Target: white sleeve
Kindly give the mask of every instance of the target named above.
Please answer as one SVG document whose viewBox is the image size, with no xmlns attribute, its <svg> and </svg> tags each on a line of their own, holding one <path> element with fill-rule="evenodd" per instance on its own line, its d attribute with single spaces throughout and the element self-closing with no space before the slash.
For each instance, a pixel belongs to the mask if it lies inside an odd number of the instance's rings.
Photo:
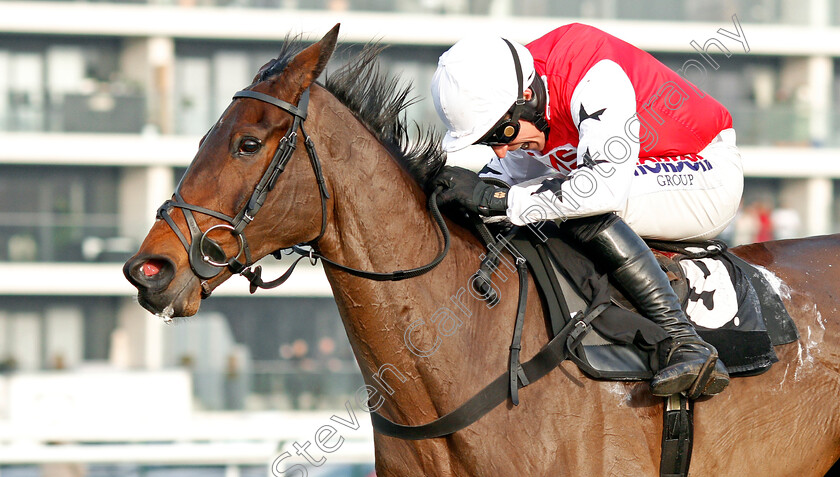
<svg viewBox="0 0 840 477">
<path fill-rule="evenodd" d="M 572 94 L 570 107 L 572 118 L 578 129 L 577 166 L 568 176 L 553 174 L 512 186 L 508 196 L 508 216 L 513 224 L 519 225 L 553 219 L 582 217 L 623 210 L 626 203 L 639 154 L 638 131 L 639 121 L 628 122 L 636 113 L 635 91 L 625 72 L 614 61 L 602 60 L 589 70 Z M 629 124 L 630 130 L 624 131 Z"/>
</svg>

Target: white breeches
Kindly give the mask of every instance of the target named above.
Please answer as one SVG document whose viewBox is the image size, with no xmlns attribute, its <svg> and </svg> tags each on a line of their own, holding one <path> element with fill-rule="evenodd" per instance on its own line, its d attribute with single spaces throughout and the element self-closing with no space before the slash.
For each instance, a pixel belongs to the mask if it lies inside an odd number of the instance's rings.
<svg viewBox="0 0 840 477">
<path fill-rule="evenodd" d="M 637 165 L 628 201 L 624 209 L 617 212 L 637 234 L 645 238 L 684 241 L 708 239 L 718 235 L 734 218 L 738 210 L 743 190 L 743 171 L 734 129 L 725 129 L 709 145 L 692 158 L 644 158 Z"/>
</svg>

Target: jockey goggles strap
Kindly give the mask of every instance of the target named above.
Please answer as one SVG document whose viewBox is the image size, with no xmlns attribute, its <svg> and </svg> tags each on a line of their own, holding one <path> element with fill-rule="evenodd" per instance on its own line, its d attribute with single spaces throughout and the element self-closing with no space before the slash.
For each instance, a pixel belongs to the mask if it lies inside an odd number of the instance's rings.
<svg viewBox="0 0 840 477">
<path fill-rule="evenodd" d="M 517 92 L 518 96 L 515 102 L 509 109 L 494 125 L 485 135 L 473 144 L 492 145 L 501 145 L 510 143 L 518 134 L 519 130 L 519 121 L 525 101 L 524 96 L 524 84 L 522 68 L 519 58 L 512 43 L 506 39 L 503 40 L 510 50 L 513 58 L 517 81 Z"/>
</svg>

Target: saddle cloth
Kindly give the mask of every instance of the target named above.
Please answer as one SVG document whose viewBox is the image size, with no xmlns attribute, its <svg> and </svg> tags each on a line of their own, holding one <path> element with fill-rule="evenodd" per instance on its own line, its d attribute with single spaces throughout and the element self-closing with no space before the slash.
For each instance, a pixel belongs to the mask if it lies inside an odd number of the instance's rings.
<svg viewBox="0 0 840 477">
<path fill-rule="evenodd" d="M 637 313 L 592 262 L 559 238 L 551 238 L 546 242 L 530 239 L 535 236 L 526 230 L 521 230 L 510 242 L 527 261 L 548 310 L 549 319 L 555 335 L 568 322 L 603 304 L 608 305 L 592 323 L 583 337 L 570 344 L 569 356 L 585 373 L 594 378 L 620 380 L 648 380 L 660 369 L 671 340 L 660 327 Z M 671 243 L 668 253 L 655 253 L 681 299 L 684 309 L 700 335 L 717 349 L 721 360 L 733 376 L 755 375 L 765 371 L 778 360 L 772 347 L 799 339 L 796 327 L 780 300 L 762 274 L 752 266 L 727 251 L 697 253 L 685 248 L 674 249 Z M 557 236 L 548 232 L 547 237 Z"/>
</svg>

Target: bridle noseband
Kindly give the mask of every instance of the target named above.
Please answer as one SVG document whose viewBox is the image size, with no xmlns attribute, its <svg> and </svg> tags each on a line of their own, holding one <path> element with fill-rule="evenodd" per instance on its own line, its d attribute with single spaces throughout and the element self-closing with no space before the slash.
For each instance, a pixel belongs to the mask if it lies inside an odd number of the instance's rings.
<svg viewBox="0 0 840 477">
<path fill-rule="evenodd" d="M 301 259 L 308 257 L 313 265 L 320 259 L 335 267 L 355 275 L 374 280 L 399 280 L 420 275 L 429 271 L 442 261 L 449 249 L 449 232 L 436 204 L 437 190 L 429 197 L 429 208 L 444 237 L 444 249 L 433 261 L 423 267 L 386 273 L 362 271 L 339 264 L 321 255 L 315 250 L 315 246 L 325 233 L 327 222 L 327 201 L 330 197 L 314 143 L 303 127 L 307 114 L 310 91 L 308 87 L 303 93 L 297 106 L 269 95 L 251 90 L 243 90 L 234 94 L 233 99 L 246 98 L 258 100 L 276 106 L 292 115 L 293 123 L 279 142 L 273 157 L 247 202 L 234 217 L 184 201 L 180 193 L 181 183 L 177 186 L 172 199 L 166 201 L 157 211 L 157 217 L 165 220 L 186 249 L 191 269 L 201 280 L 203 296 L 209 296 L 211 288 L 207 281 L 219 275 L 226 267 L 233 273 L 242 275 L 250 281 L 250 290 L 253 294 L 257 288 L 273 288 L 285 282 Z M 304 139 L 304 144 L 319 187 L 322 217 L 320 233 L 313 239 L 290 248 L 301 255 L 282 276 L 270 282 L 261 281 L 261 266 L 252 267 L 251 252 L 243 233 L 246 226 L 252 222 L 292 156 L 296 148 L 298 128 Z M 220 246 L 207 235 L 217 229 L 227 230 L 238 239 L 240 248 L 238 254 L 230 259 Z M 190 241 L 185 237 L 170 215 L 172 208 L 181 208 L 190 232 Z M 195 219 L 193 211 L 222 220 L 227 223 L 214 225 L 202 232 Z M 271 254 L 280 259 L 282 249 Z M 301 246 L 311 246 L 308 250 Z M 244 254 L 244 262 L 239 260 Z"/>
</svg>

